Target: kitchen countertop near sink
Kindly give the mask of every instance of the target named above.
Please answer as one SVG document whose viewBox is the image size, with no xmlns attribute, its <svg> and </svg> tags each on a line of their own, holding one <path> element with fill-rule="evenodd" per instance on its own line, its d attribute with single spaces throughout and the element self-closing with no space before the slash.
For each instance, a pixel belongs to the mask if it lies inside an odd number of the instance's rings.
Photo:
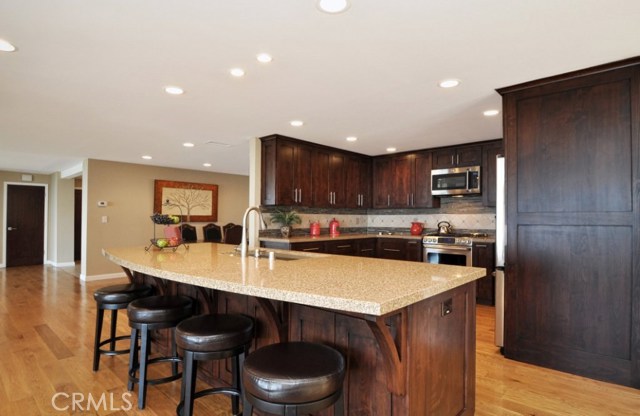
<svg viewBox="0 0 640 416">
<path fill-rule="evenodd" d="M 277 253 L 292 255 L 290 250 L 268 250 L 276 252 L 276 259 L 248 257 L 242 258 L 236 254 L 234 245 L 211 243 L 198 243 L 179 247 L 176 251 L 153 249 L 146 251 L 144 246 L 122 247 L 103 249 L 103 255 L 111 261 L 131 271 L 183 283 L 240 294 L 337 310 L 379 316 L 392 312 L 476 280 L 487 275 L 484 268 L 455 266 L 403 261 L 336 255 L 295 252 L 299 259 L 294 261 L 277 259 Z"/>
</svg>

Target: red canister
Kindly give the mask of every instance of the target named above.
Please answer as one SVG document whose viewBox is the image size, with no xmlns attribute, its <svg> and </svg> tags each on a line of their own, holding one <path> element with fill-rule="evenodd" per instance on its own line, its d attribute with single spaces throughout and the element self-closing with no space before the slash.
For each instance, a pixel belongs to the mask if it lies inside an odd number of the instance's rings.
<svg viewBox="0 0 640 416">
<path fill-rule="evenodd" d="M 329 226 L 329 232 L 330 236 L 339 236 L 340 233 L 339 228 L 340 225 L 338 221 L 334 218 L 330 221 Z"/>
<path fill-rule="evenodd" d="M 311 222 L 310 225 L 310 235 L 313 236 L 319 236 L 320 234 L 320 223 L 316 221 L 317 222 Z"/>
</svg>

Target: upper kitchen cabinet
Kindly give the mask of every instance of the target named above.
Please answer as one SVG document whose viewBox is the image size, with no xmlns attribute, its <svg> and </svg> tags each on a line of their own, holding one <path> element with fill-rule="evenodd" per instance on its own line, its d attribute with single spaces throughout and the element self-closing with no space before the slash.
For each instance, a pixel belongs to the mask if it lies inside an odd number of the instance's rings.
<svg viewBox="0 0 640 416">
<path fill-rule="evenodd" d="M 262 144 L 262 160 L 261 197 L 263 205 L 289 205 L 312 206 L 312 178 L 309 173 L 312 157 L 312 148 L 302 142 L 277 135 L 273 135 L 261 138 Z"/>
<path fill-rule="evenodd" d="M 439 199 L 432 197 L 430 184 L 431 162 L 431 152 L 422 152 L 389 156 L 374 157 L 373 166 L 373 183 L 375 184 L 373 194 L 373 208 L 396 208 L 439 207 Z"/>
<path fill-rule="evenodd" d="M 482 165 L 482 146 L 478 145 L 474 145 L 472 146 L 461 146 L 451 147 L 435 150 L 433 152 L 433 168 L 438 169 L 449 168 L 461 166 L 465 166 Z"/>
<path fill-rule="evenodd" d="M 371 207 L 371 159 L 368 157 L 363 157 L 351 155 L 346 156 L 345 179 L 345 203 L 347 208 L 367 208 Z"/>
<path fill-rule="evenodd" d="M 496 207 L 496 156 L 504 154 L 504 150 L 503 139 L 482 144 L 482 152 L 483 160 L 481 173 L 483 205 L 489 207 Z"/>
<path fill-rule="evenodd" d="M 321 208 L 332 207 L 346 207 L 345 183 L 346 175 L 346 155 L 339 152 L 321 149 L 317 149 L 314 153 L 311 160 L 312 192 L 312 206 Z"/>
</svg>

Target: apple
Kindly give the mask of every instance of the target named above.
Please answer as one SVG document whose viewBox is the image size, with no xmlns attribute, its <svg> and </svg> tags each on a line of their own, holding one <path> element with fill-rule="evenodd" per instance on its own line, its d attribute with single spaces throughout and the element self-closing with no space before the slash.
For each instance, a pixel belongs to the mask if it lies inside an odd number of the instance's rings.
<svg viewBox="0 0 640 416">
<path fill-rule="evenodd" d="M 156 240 L 156 246 L 160 248 L 163 248 L 168 246 L 169 242 L 167 239 L 162 238 Z"/>
<path fill-rule="evenodd" d="M 174 224 L 178 224 L 180 221 L 180 217 L 176 215 L 171 215 L 170 217 Z"/>
<path fill-rule="evenodd" d="M 169 239 L 169 246 L 175 247 L 173 246 L 178 246 L 180 242 L 178 238 L 177 237 L 173 237 Z"/>
</svg>

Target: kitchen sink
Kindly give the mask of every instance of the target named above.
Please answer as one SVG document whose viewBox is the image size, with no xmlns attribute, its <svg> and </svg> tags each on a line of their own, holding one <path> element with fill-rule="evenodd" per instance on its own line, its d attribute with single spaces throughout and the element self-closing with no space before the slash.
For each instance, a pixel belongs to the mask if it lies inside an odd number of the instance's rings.
<svg viewBox="0 0 640 416">
<path fill-rule="evenodd" d="M 308 258 L 310 257 L 308 256 L 291 253 L 273 252 L 276 260 L 289 261 L 298 260 Z M 258 258 L 263 259 L 268 259 L 270 251 L 264 250 L 264 249 L 259 251 Z M 241 254 L 239 250 L 234 251 L 222 253 L 220 254 L 235 256 L 240 257 Z M 255 250 L 250 250 L 246 253 L 248 258 L 255 258 Z"/>
</svg>

